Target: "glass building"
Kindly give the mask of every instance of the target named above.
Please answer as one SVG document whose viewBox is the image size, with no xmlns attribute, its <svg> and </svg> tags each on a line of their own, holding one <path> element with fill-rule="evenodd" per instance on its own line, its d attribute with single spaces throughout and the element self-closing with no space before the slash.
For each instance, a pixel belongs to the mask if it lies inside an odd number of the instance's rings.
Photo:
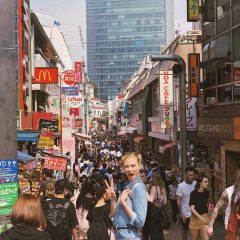
<svg viewBox="0 0 240 240">
<path fill-rule="evenodd" d="M 87 65 L 89 78 L 97 84 L 98 96 L 103 100 L 111 99 L 118 93 L 122 81 L 130 78 L 139 67 L 143 60 L 145 55 L 150 54 L 160 54 L 160 46 L 165 46 L 174 39 L 173 0 L 86 0 L 87 28 Z"/>
</svg>

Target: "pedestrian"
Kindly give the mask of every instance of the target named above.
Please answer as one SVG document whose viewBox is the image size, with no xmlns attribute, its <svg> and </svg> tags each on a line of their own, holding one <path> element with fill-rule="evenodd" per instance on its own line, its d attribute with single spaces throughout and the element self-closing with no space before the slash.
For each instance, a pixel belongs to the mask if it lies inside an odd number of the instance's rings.
<svg viewBox="0 0 240 240">
<path fill-rule="evenodd" d="M 111 182 L 111 186 L 108 185 L 108 190 L 107 190 L 113 211 L 113 225 L 115 237 L 116 240 L 127 239 L 141 240 L 141 235 L 140 231 L 144 224 L 146 218 L 147 210 L 147 192 L 146 188 L 141 179 L 140 173 L 141 161 L 141 155 L 135 152 L 130 152 L 122 157 L 122 166 L 128 178 L 128 184 L 125 189 L 120 196 L 116 204 L 116 194 L 114 190 Z"/>
<path fill-rule="evenodd" d="M 195 190 L 192 191 L 190 195 L 190 203 L 189 203 L 192 215 L 191 214 L 189 228 L 190 228 L 192 240 L 207 240 L 208 238 L 206 233 L 206 229 L 209 222 L 208 207 L 209 195 L 209 191 L 207 190 L 208 184 L 208 177 L 203 173 L 202 173 L 198 175 L 198 176 L 196 185 Z"/>
<path fill-rule="evenodd" d="M 30 194 L 24 194 L 18 198 L 14 205 L 10 219 L 13 226 L 8 230 L 0 234 L 0 240 L 24 240 L 28 239 L 35 240 L 51 240 L 49 233 L 44 230 L 46 227 L 46 222 L 44 214 L 41 205 L 40 200 L 34 196 Z"/>
<path fill-rule="evenodd" d="M 66 199 L 65 200 L 65 195 L 67 195 L 67 181 L 63 179 L 59 180 L 55 183 L 55 195 L 53 199 L 49 201 L 48 200 L 48 204 L 44 210 L 47 221 L 47 230 L 50 234 L 52 238 L 52 240 L 70 240 L 73 235 L 73 239 L 76 240 L 78 239 L 77 230 L 78 221 L 77 220 L 75 208 L 73 204 L 73 203 Z"/>
<path fill-rule="evenodd" d="M 109 229 L 111 232 L 111 221 L 109 217 L 111 214 L 111 205 L 107 203 L 106 202 L 107 196 L 106 187 L 99 185 L 100 186 L 96 186 L 94 191 L 95 195 L 97 201 L 94 207 L 89 210 L 87 215 L 87 219 L 89 222 L 89 228 L 87 232 L 87 239 L 90 240 L 110 240 Z"/>
<path fill-rule="evenodd" d="M 150 229 L 150 234 L 151 240 L 164 240 L 162 219 L 160 219 L 164 217 L 161 213 L 163 206 L 167 204 L 167 196 L 163 180 L 162 180 L 161 176 L 158 172 L 154 172 L 152 176 L 152 182 L 149 188 L 149 192 L 150 200 L 153 206 L 152 205 L 152 213 L 151 220 L 149 225 Z M 157 214 L 158 218 L 155 217 L 158 210 L 160 214 Z"/>
<path fill-rule="evenodd" d="M 172 182 L 169 186 L 169 196 L 172 212 L 173 218 L 173 222 L 175 222 L 175 224 L 178 220 L 179 213 L 178 209 L 177 200 L 177 194 L 176 194 L 178 186 L 178 180 L 174 177 L 172 177 Z"/>
<path fill-rule="evenodd" d="M 182 240 L 187 240 L 187 236 L 189 228 L 189 224 L 190 220 L 191 212 L 189 205 L 190 196 L 191 192 L 195 189 L 196 182 L 194 180 L 193 182 L 194 174 L 194 168 L 190 167 L 187 167 L 185 170 L 185 180 L 181 183 L 178 186 L 176 194 L 177 194 L 177 202 L 179 210 L 181 216 L 182 226 Z"/>
<path fill-rule="evenodd" d="M 240 199 L 239 195 L 240 189 L 240 169 L 238 169 L 235 174 L 235 181 L 234 185 L 229 187 L 224 190 L 213 211 L 208 225 L 207 232 L 208 237 L 212 236 L 213 234 L 213 225 L 218 215 L 219 210 L 224 207 L 226 208 L 225 223 L 226 235 L 225 240 L 235 240 L 239 238 L 240 237 L 239 224 L 239 215 L 240 203 L 239 205 Z"/>
</svg>

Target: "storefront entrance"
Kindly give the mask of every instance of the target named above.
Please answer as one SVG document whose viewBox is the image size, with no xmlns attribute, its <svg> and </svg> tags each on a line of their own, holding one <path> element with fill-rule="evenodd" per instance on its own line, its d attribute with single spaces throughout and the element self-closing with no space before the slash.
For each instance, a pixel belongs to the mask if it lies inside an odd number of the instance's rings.
<svg viewBox="0 0 240 240">
<path fill-rule="evenodd" d="M 225 155 L 226 159 L 226 185 L 227 187 L 233 184 L 234 183 L 234 179 L 235 171 L 238 169 L 240 169 L 240 152 L 226 151 Z"/>
</svg>

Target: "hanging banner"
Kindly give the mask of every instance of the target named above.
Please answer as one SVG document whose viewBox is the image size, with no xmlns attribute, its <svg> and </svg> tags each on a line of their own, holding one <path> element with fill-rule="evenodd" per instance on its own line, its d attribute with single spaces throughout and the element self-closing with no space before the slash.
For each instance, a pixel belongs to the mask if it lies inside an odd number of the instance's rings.
<svg viewBox="0 0 240 240">
<path fill-rule="evenodd" d="M 161 128 L 173 128 L 174 124 L 174 115 L 173 106 L 160 106 L 160 124 Z"/>
<path fill-rule="evenodd" d="M 187 0 L 187 22 L 195 22 L 199 21 L 199 0 Z"/>
<path fill-rule="evenodd" d="M 81 83 L 82 81 L 82 67 L 81 62 L 75 62 L 74 64 L 74 68 L 76 76 L 76 83 Z"/>
<path fill-rule="evenodd" d="M 187 131 L 196 131 L 197 129 L 197 112 L 196 105 L 197 99 L 194 97 L 186 97 L 186 125 Z"/>
<path fill-rule="evenodd" d="M 53 148 L 54 146 L 54 139 L 50 137 L 46 137 L 40 136 L 39 139 L 38 144 L 38 148 L 40 149 L 44 149 Z"/>
<path fill-rule="evenodd" d="M 45 68 L 36 67 L 35 70 L 35 78 L 32 79 L 32 84 L 57 84 L 58 82 L 58 67 L 50 68 L 45 67 Z"/>
<path fill-rule="evenodd" d="M 172 70 L 168 70 L 164 71 L 160 71 L 160 105 L 173 105 L 173 74 Z"/>
<path fill-rule="evenodd" d="M 188 74 L 189 82 L 190 96 L 193 97 L 197 97 L 198 95 L 198 85 L 200 82 L 200 65 L 199 67 L 200 61 L 200 54 L 192 53 L 190 54 L 188 54 Z"/>
<path fill-rule="evenodd" d="M 66 171 L 67 164 L 67 160 L 63 158 L 53 157 L 48 156 L 44 158 L 44 168 L 48 169 L 57 170 Z"/>
<path fill-rule="evenodd" d="M 18 182 L 18 161 L 16 160 L 0 160 L 0 184 L 15 182 Z"/>
</svg>

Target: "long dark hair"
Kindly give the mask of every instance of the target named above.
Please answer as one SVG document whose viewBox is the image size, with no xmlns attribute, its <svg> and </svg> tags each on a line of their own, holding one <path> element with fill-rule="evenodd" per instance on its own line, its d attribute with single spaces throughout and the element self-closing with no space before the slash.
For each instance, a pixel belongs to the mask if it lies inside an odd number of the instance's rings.
<svg viewBox="0 0 240 240">
<path fill-rule="evenodd" d="M 197 179 L 197 182 L 195 188 L 197 190 L 199 190 L 200 186 L 200 183 L 202 183 L 203 179 L 206 178 L 208 179 L 208 176 L 204 173 L 202 173 L 204 172 L 200 173 Z M 206 189 L 205 190 L 206 192 Z"/>
<path fill-rule="evenodd" d="M 232 196 L 231 205 L 231 210 L 234 212 L 240 212 L 240 208 L 239 210 L 240 204 L 240 175 L 238 175 L 236 179 L 236 181 L 234 185 L 234 191 Z"/>
</svg>

